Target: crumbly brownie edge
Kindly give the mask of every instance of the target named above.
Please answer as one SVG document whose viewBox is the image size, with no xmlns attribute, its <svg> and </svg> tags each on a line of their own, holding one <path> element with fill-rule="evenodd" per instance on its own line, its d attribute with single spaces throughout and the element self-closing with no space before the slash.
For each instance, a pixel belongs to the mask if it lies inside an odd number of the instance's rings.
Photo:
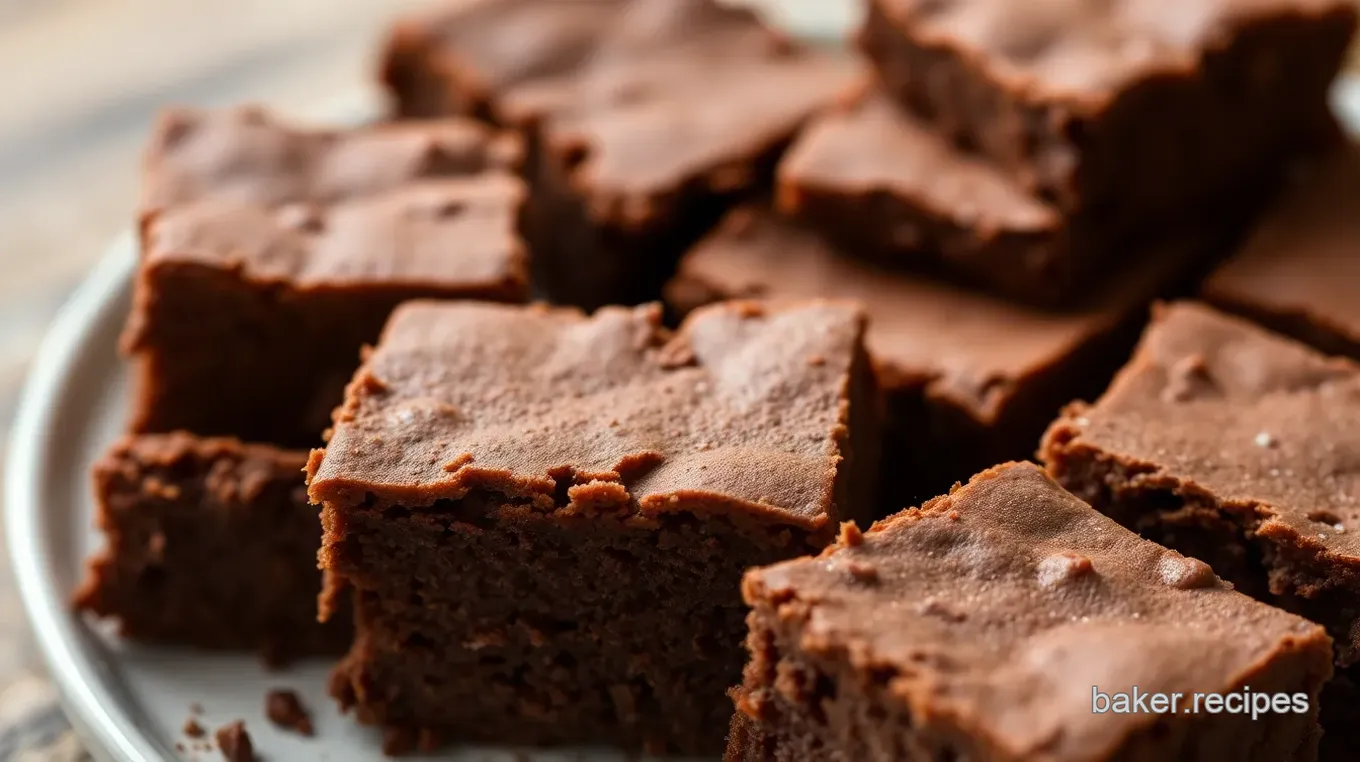
<svg viewBox="0 0 1360 762">
<path fill-rule="evenodd" d="M 85 579 L 72 598 L 75 608 L 118 621 L 120 634 L 131 639 L 188 645 L 211 650 L 258 650 L 268 665 L 280 665 L 295 658 L 342 653 L 351 639 L 347 604 L 335 622 L 323 625 L 315 622 L 315 588 L 297 589 L 297 595 L 278 596 L 280 588 L 268 575 L 272 569 L 288 569 L 288 575 L 320 575 L 312 571 L 320 527 L 314 509 L 307 504 L 300 470 L 304 454 L 248 445 L 225 439 L 201 439 L 176 434 L 123 438 L 96 464 L 93 472 L 99 525 L 107 544 L 89 560 Z M 264 483 L 234 482 L 245 461 L 274 460 L 273 473 Z M 259 543 L 236 564 L 225 547 L 269 535 L 272 543 Z M 204 495 L 213 489 L 246 492 L 246 502 Z M 217 565 L 214 574 L 204 574 L 205 558 Z"/>
</svg>

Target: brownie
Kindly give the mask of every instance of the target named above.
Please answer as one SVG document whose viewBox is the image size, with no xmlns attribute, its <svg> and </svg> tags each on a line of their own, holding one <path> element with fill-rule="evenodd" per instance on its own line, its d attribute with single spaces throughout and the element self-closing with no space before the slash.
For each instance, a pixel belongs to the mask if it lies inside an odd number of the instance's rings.
<svg viewBox="0 0 1360 762">
<path fill-rule="evenodd" d="M 1010 463 L 988 470 L 949 494 L 876 524 L 868 533 L 849 531 L 821 555 L 750 571 L 743 581 L 743 596 L 752 606 L 748 644 L 752 658 L 736 696 L 740 714 L 726 759 L 732 762 L 851 760 L 867 762 L 956 760 L 1079 762 L 1151 760 L 1273 762 L 1316 759 L 1318 691 L 1331 672 L 1329 639 L 1321 627 L 1241 595 L 1200 562 L 1139 538 L 1063 490 L 1033 465 Z M 1215 712 L 1204 695 L 1237 696 Z"/>
<path fill-rule="evenodd" d="M 333 675 L 332 693 L 364 723 L 384 726 L 390 751 L 440 738 L 525 745 L 592 744 L 698 754 L 719 752 L 730 709 L 723 692 L 740 680 L 744 624 L 738 581 L 745 568 L 814 552 L 832 541 L 838 522 L 868 518 L 878 442 L 876 395 L 862 343 L 863 317 L 854 307 L 820 301 L 769 309 L 757 303 L 734 302 L 695 312 L 674 334 L 661 327 L 659 306 L 605 308 L 590 317 L 565 308 L 419 303 L 401 306 L 349 388 L 329 443 L 309 463 L 310 495 L 323 505 L 324 604 L 352 589 L 358 630 L 354 645 Z"/>
<path fill-rule="evenodd" d="M 1120 522 L 1164 544 L 1203 559 L 1239 589 L 1324 624 L 1336 640 L 1336 662 L 1345 671 L 1335 689 L 1352 693 L 1360 656 L 1360 508 L 1360 366 L 1342 358 L 1328 358 L 1298 343 L 1188 301 L 1159 309 L 1136 354 L 1097 403 L 1070 407 L 1046 434 L 1041 455 L 1053 475 L 1068 488 Z M 1323 703 L 1328 737 L 1348 744 L 1349 760 L 1360 747 L 1352 721 L 1336 724 L 1327 718 L 1336 710 L 1360 715 L 1360 702 Z"/>
<path fill-rule="evenodd" d="M 1176 282 L 1186 264 L 1199 257 L 1207 242 L 1191 238 L 1148 255 L 1146 268 L 1132 271 L 1069 312 L 1040 310 L 849 257 L 808 229 L 763 209 L 750 206 L 733 213 L 714 234 L 685 256 L 666 294 L 670 303 L 681 314 L 705 303 L 733 297 L 796 299 L 818 296 L 861 301 L 870 319 L 867 343 L 889 406 L 883 494 L 892 510 L 931 496 L 990 464 L 1031 455 L 1047 423 L 1069 400 L 1096 396 L 1129 353 L 1153 295 Z"/>
<path fill-rule="evenodd" d="M 257 650 L 273 665 L 295 657 L 342 653 L 350 639 L 350 624 L 344 616 L 319 625 L 316 600 L 322 584 L 316 561 L 320 538 L 319 510 L 308 502 L 303 471 L 308 453 L 220 438 L 202 438 L 178 434 L 126 436 L 114 444 L 93 469 L 98 523 L 107 545 L 91 559 L 87 577 L 76 595 L 77 607 L 117 621 L 120 634 L 131 639 L 192 646 L 207 649 Z"/>
<path fill-rule="evenodd" d="M 525 156 L 520 138 L 466 118 L 388 123 L 348 130 L 304 128 L 284 122 L 258 106 L 215 110 L 179 108 L 165 110 L 155 125 L 144 160 L 143 214 L 165 207 L 212 199 L 271 206 L 297 203 L 328 204 L 391 190 L 423 178 L 473 174 L 494 170 L 521 172 Z"/>
<path fill-rule="evenodd" d="M 1145 236 L 1136 239 L 1104 226 L 1103 221 L 1080 213 L 1067 213 L 1027 191 L 989 161 L 952 146 L 919 118 L 893 104 L 878 88 L 868 86 L 846 104 L 814 119 L 778 166 L 778 205 L 781 211 L 809 225 L 849 252 L 874 259 L 889 267 L 925 272 L 1039 306 L 1062 307 L 1079 300 L 1093 282 L 1119 278 L 1128 267 L 1141 265 L 1137 257 L 1157 249 Z M 1243 198 L 1245 208 L 1253 208 L 1255 199 Z"/>
<path fill-rule="evenodd" d="M 215 732 L 215 738 L 223 759 L 227 762 L 256 762 L 257 758 L 254 749 L 253 741 L 246 728 L 244 721 L 237 720 L 218 728 Z"/>
<path fill-rule="evenodd" d="M 531 240 L 545 242 L 534 254 L 543 291 L 556 300 L 591 308 L 610 303 L 634 303 L 655 297 L 681 252 L 702 235 L 735 200 L 769 188 L 775 161 L 805 121 L 855 82 L 860 67 L 846 57 L 803 49 L 761 24 L 749 10 L 721 6 L 711 0 L 640 0 L 570 3 L 581 16 L 570 18 L 557 0 L 489 0 L 455 7 L 399 26 L 389 49 L 386 71 L 402 114 L 468 110 L 522 130 L 530 149 L 535 202 L 529 228 Z M 508 65 L 509 49 L 524 57 L 517 66 Z"/>
<path fill-rule="evenodd" d="M 382 58 L 380 78 L 393 97 L 394 107 L 400 118 L 427 118 L 453 114 L 468 115 L 489 121 L 496 120 L 496 107 L 504 93 L 523 83 L 576 69 L 592 53 L 602 31 L 631 0 L 457 0 L 447 1 L 398 21 L 390 33 Z"/>
<path fill-rule="evenodd" d="M 960 144 L 988 156 L 1026 188 L 1068 211 L 1080 209 L 1103 217 L 1114 230 L 1198 216 L 1199 205 L 1266 180 L 1292 152 L 1311 146 L 1328 129 L 1327 92 L 1343 61 L 1356 24 L 1356 10 L 1349 0 L 1189 0 L 1172 8 L 1160 0 L 1017 2 L 1010 0 L 872 0 L 858 40 L 892 94 Z"/>
<path fill-rule="evenodd" d="M 1360 284 L 1360 215 L 1360 147 L 1351 145 L 1300 171 L 1293 185 L 1263 217 L 1238 254 L 1206 281 L 1202 296 L 1217 307 L 1245 316 L 1271 329 L 1286 334 L 1326 352 L 1360 359 L 1360 306 L 1355 298 Z"/>
<path fill-rule="evenodd" d="M 392 309 L 403 300 L 424 297 L 524 302 L 528 295 L 526 252 L 516 229 L 525 194 L 520 180 L 502 172 L 425 181 L 331 205 L 293 204 L 277 207 L 214 199 L 169 207 L 148 217 L 133 309 L 123 344 L 138 366 L 132 426 L 138 432 L 188 431 L 303 447 L 317 444 L 347 380 L 359 363 L 359 347 L 375 340 Z"/>
</svg>

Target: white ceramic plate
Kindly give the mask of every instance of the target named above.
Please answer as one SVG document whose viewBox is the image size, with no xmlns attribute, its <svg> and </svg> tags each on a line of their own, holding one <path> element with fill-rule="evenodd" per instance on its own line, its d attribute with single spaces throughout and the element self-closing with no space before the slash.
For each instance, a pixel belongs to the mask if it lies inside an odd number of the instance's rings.
<svg viewBox="0 0 1360 762">
<path fill-rule="evenodd" d="M 329 663 L 300 664 L 285 672 L 267 672 L 253 655 L 235 656 L 126 644 L 71 612 L 68 601 L 83 572 L 84 559 L 97 547 L 89 473 L 93 461 L 123 428 L 128 377 L 115 352 L 116 339 L 128 309 L 130 281 L 136 257 L 134 237 L 128 233 L 118 240 L 61 312 L 41 348 L 23 395 L 10 442 L 5 496 L 7 537 L 23 602 L 70 719 L 100 762 L 163 762 L 216 759 L 218 752 L 195 747 L 181 732 L 193 703 L 203 706 L 202 724 L 210 728 L 231 720 L 245 719 L 263 759 L 277 761 L 373 762 L 382 759 L 376 734 L 339 715 L 323 689 Z M 312 712 L 318 733 L 312 740 L 276 730 L 263 717 L 265 692 L 281 686 L 296 690 Z M 463 762 L 520 762 L 524 760 L 595 762 L 623 759 L 607 752 L 517 753 L 513 751 L 454 750 L 432 758 Z M 1350 126 L 1360 125 L 1360 80 L 1349 79 L 1337 88 L 1338 111 Z M 785 10 L 804 11 L 825 0 L 792 0 Z M 806 31 L 813 21 L 803 16 L 789 22 Z M 329 113 L 356 113 L 350 108 Z"/>
</svg>

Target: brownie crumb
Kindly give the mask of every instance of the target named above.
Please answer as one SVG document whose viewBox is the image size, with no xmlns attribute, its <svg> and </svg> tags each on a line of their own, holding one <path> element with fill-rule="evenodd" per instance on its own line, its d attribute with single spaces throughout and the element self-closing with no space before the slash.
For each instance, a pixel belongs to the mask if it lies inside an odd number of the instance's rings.
<svg viewBox="0 0 1360 762">
<path fill-rule="evenodd" d="M 841 523 L 838 544 L 844 547 L 855 547 L 861 545 L 864 541 L 863 534 L 855 523 L 847 521 Z"/>
<path fill-rule="evenodd" d="M 243 721 L 238 720 L 217 729 L 215 736 L 218 745 L 224 759 L 228 762 L 254 762 L 255 756 L 252 741 Z"/>
<path fill-rule="evenodd" d="M 295 692 L 287 689 L 275 689 L 268 693 L 266 699 L 266 716 L 276 726 L 293 731 L 306 736 L 312 736 L 314 732 L 311 717 Z"/>
<path fill-rule="evenodd" d="M 183 733 L 187 736 L 193 738 L 200 738 L 204 736 L 206 731 L 201 724 L 199 724 L 195 718 L 191 717 L 185 721 L 183 728 Z"/>
<path fill-rule="evenodd" d="M 204 708 L 200 703 L 196 702 L 192 702 L 189 706 L 189 710 L 191 714 L 196 715 L 202 715 L 204 712 Z"/>
</svg>

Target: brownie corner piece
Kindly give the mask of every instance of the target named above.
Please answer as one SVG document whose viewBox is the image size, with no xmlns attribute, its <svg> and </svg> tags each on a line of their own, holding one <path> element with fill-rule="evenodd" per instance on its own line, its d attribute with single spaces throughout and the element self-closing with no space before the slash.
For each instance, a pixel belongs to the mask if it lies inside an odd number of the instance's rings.
<svg viewBox="0 0 1360 762">
<path fill-rule="evenodd" d="M 743 618 L 738 582 L 746 567 L 816 551 L 831 541 L 840 521 L 867 518 L 877 442 L 872 377 L 862 346 L 863 318 L 855 308 L 830 302 L 779 306 L 735 301 L 696 312 L 673 334 L 661 326 L 659 307 L 605 308 L 590 316 L 569 309 L 419 302 L 400 307 L 353 383 L 326 450 L 309 464 L 310 495 L 323 504 L 323 562 L 330 584 L 353 590 L 359 634 L 332 680 L 332 692 L 364 722 L 399 732 L 540 745 L 593 743 L 693 753 L 716 752 L 728 717 L 724 692 L 740 678 Z"/>
<path fill-rule="evenodd" d="M 125 436 L 111 447 L 94 467 L 97 519 L 107 545 L 91 559 L 85 580 L 75 595 L 75 607 L 118 622 L 119 632 L 127 638 L 213 649 L 256 650 L 271 664 L 309 655 L 342 653 L 348 643 L 350 623 L 342 616 L 318 625 L 316 600 L 322 585 L 315 558 L 321 537 L 317 508 L 309 504 L 302 472 L 307 453 L 223 438 L 201 438 L 182 433 Z"/>
<path fill-rule="evenodd" d="M 877 523 L 868 533 L 847 532 L 817 558 L 793 560 L 747 572 L 742 591 L 752 607 L 748 645 L 752 657 L 735 697 L 739 715 L 732 723 L 727 762 L 764 762 L 837 758 L 882 762 L 907 759 L 1059 760 L 1081 762 L 1159 758 L 1209 762 L 1226 759 L 1259 761 L 1316 759 L 1319 690 L 1331 673 L 1330 640 L 1321 627 L 1243 596 L 1199 562 L 1137 537 L 1062 489 L 1034 465 L 1011 463 L 986 471 L 951 493 Z M 1197 707 L 1195 695 L 1254 696 L 1283 696 L 1284 711 L 1231 713 Z"/>
</svg>

